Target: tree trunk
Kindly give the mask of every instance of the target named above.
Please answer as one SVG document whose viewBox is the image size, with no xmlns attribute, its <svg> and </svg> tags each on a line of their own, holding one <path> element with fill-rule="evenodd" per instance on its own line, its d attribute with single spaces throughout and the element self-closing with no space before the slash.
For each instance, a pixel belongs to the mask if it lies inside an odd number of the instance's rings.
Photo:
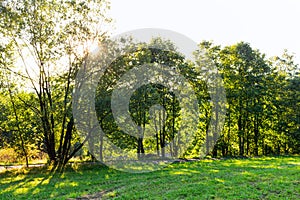
<svg viewBox="0 0 300 200">
<path fill-rule="evenodd" d="M 205 109 L 206 126 L 206 141 L 205 139 L 206 143 L 206 154 L 207 156 L 210 152 L 210 145 L 209 130 L 209 124 L 208 111 Z"/>
<path fill-rule="evenodd" d="M 258 121 L 258 117 L 259 116 L 255 115 L 254 124 L 254 155 L 257 156 L 258 156 L 258 146 L 259 132 Z"/>
<path fill-rule="evenodd" d="M 238 130 L 239 146 L 239 155 L 242 156 L 244 155 L 244 132 L 242 126 L 242 120 L 241 115 L 240 113 L 238 120 Z"/>
</svg>

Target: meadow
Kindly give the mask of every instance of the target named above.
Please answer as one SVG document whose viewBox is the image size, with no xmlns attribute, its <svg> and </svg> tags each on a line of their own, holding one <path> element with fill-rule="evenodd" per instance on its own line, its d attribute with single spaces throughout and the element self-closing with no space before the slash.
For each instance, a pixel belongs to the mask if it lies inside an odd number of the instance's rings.
<svg viewBox="0 0 300 200">
<path fill-rule="evenodd" d="M 148 173 L 127 173 L 111 169 L 101 165 L 95 164 L 75 164 L 69 165 L 63 173 L 53 173 L 46 167 L 25 168 L 19 169 L 2 171 L 0 174 L 0 199 L 300 199 L 300 156 L 290 156 L 288 157 L 269 157 L 238 159 L 223 159 L 217 160 L 207 159 L 198 161 L 175 163 L 161 170 Z"/>
</svg>

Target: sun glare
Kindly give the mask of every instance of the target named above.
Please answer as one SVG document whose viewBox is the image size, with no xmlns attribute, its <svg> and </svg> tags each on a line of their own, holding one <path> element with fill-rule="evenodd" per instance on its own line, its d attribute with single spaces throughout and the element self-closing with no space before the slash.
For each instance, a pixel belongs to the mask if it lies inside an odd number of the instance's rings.
<svg viewBox="0 0 300 200">
<path fill-rule="evenodd" d="M 91 41 L 88 41 L 86 45 L 87 45 L 88 52 L 92 52 L 97 49 L 99 45 L 98 44 L 97 42 L 93 41 L 89 40 Z"/>
<path fill-rule="evenodd" d="M 90 53 L 97 49 L 99 45 L 97 44 L 99 43 L 93 40 L 89 40 L 83 43 L 83 44 L 78 46 L 77 49 L 77 53 L 81 54 L 79 55 L 83 55 L 89 53 Z"/>
</svg>

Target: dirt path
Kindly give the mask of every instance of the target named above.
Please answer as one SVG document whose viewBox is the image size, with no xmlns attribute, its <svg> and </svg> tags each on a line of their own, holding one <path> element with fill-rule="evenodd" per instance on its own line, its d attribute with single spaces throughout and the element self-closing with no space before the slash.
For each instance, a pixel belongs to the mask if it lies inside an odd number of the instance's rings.
<svg viewBox="0 0 300 200">
<path fill-rule="evenodd" d="M 0 172 L 2 172 L 8 170 L 16 169 L 20 169 L 24 167 L 26 167 L 26 165 L 0 165 Z M 46 164 L 30 164 L 29 167 L 41 167 L 45 165 Z"/>
</svg>

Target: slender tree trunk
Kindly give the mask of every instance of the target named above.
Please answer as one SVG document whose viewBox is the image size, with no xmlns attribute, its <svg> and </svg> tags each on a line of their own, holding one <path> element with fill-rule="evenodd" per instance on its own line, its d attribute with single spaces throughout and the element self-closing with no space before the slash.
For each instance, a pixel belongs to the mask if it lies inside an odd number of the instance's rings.
<svg viewBox="0 0 300 200">
<path fill-rule="evenodd" d="M 228 121 L 228 133 L 227 140 L 227 144 L 226 148 L 227 154 L 231 155 L 232 154 L 231 151 L 230 138 L 231 140 L 231 113 L 230 106 L 229 104 L 229 108 Z"/>
<path fill-rule="evenodd" d="M 207 109 L 205 109 L 205 113 L 206 125 L 206 141 L 205 139 L 206 143 L 206 154 L 207 156 L 210 152 L 210 145 L 209 130 L 209 122 L 208 113 Z"/>
<path fill-rule="evenodd" d="M 242 156 L 244 155 L 244 132 L 242 126 L 242 118 L 241 114 L 239 114 L 238 123 L 238 130 L 239 146 L 239 155 Z"/>
<path fill-rule="evenodd" d="M 14 114 L 14 115 L 17 125 L 18 134 L 21 141 L 21 148 L 25 158 L 26 163 L 26 167 L 29 167 L 29 162 L 28 155 L 25 145 L 24 139 L 22 135 L 22 131 L 20 127 L 20 126 L 19 122 L 20 124 L 18 113 L 17 115 L 17 111 L 14 100 L 13 99 L 12 92 L 10 88 L 10 86 L 8 86 L 9 95 L 10 97 L 10 101 L 11 101 Z"/>
<path fill-rule="evenodd" d="M 175 138 L 175 119 L 176 115 L 175 110 L 175 95 L 172 95 L 172 133 L 171 140 L 173 145 L 171 146 L 173 147 L 172 156 L 177 157 L 177 150 Z"/>
<path fill-rule="evenodd" d="M 254 121 L 254 155 L 257 156 L 258 156 L 258 146 L 259 132 L 258 121 L 258 117 L 256 113 Z"/>
<path fill-rule="evenodd" d="M 159 111 L 159 138 L 160 148 L 161 156 L 164 157 L 163 138 L 163 133 L 164 135 L 163 130 L 162 126 L 163 128 L 163 124 L 162 117 L 163 119 L 162 113 L 163 112 Z"/>
<path fill-rule="evenodd" d="M 155 131 L 156 144 L 156 148 L 157 156 L 160 156 L 159 145 L 159 133 L 157 125 L 156 116 L 155 112 L 153 118 L 153 119 Z"/>
<path fill-rule="evenodd" d="M 161 147 L 162 157 L 165 157 L 165 148 L 166 136 L 165 124 L 164 124 L 166 120 L 166 114 L 164 110 L 162 112 L 162 134 Z M 166 105 L 166 101 L 165 103 L 166 100 L 164 95 L 163 100 L 163 105 L 164 109 Z M 165 89 L 163 90 L 164 92 L 165 94 Z"/>
</svg>

